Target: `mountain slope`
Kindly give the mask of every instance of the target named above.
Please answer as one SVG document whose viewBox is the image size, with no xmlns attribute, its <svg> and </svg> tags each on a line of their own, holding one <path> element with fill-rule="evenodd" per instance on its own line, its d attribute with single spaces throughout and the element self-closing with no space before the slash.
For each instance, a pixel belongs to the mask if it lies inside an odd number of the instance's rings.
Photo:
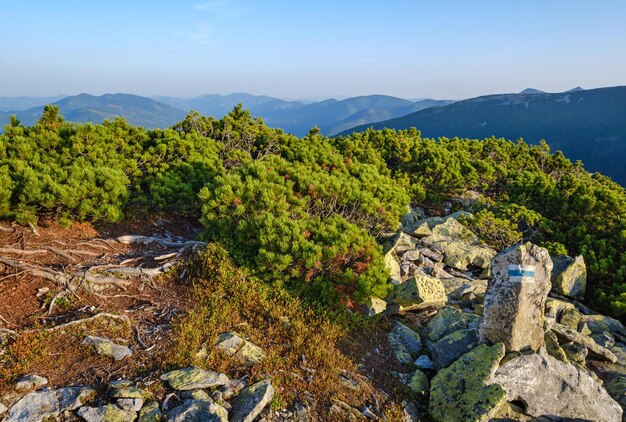
<svg viewBox="0 0 626 422">
<path fill-rule="evenodd" d="M 112 119 L 117 116 L 125 117 L 130 124 L 141 126 L 152 129 L 158 127 L 168 127 L 183 119 L 187 115 L 184 111 L 163 103 L 147 98 L 129 94 L 108 94 L 100 96 L 94 96 L 87 94 L 81 94 L 68 97 L 54 103 L 59 106 L 61 113 L 68 121 L 101 123 L 105 119 Z M 33 125 L 41 115 L 43 107 L 41 106 L 15 113 L 17 118 L 25 125 Z M 0 113 L 0 123 L 7 124 L 9 113 Z"/>
<path fill-rule="evenodd" d="M 44 97 L 26 97 L 22 96 L 16 97 L 0 97 L 0 110 L 7 112 L 13 111 L 14 112 L 26 110 L 34 107 L 38 107 L 58 101 L 66 96 L 61 95 L 56 96 Z"/>
<path fill-rule="evenodd" d="M 355 128 L 354 131 L 363 131 L 370 126 L 376 129 L 386 128 L 403 129 L 415 127 L 426 137 L 440 137 L 483 138 L 493 136 L 511 139 L 523 138 L 531 144 L 537 144 L 542 138 L 546 140 L 553 151 L 562 150 L 569 159 L 583 161 L 587 170 L 606 174 L 622 185 L 626 185 L 626 93 L 626 86 L 586 90 L 577 90 L 556 94 L 543 93 L 490 95 L 461 101 L 442 107 L 431 108 L 394 119 Z"/>
</svg>

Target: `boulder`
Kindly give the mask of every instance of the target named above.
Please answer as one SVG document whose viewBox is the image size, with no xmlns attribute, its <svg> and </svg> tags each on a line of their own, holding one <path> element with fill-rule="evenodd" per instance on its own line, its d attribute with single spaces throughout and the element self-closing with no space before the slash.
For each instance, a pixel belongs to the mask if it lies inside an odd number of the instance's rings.
<svg viewBox="0 0 626 422">
<path fill-rule="evenodd" d="M 167 412 L 167 421 L 176 422 L 198 421 L 207 422 L 228 422 L 228 411 L 223 407 L 213 402 L 191 400 L 187 400 L 182 404 L 174 408 Z"/>
<path fill-rule="evenodd" d="M 447 367 L 463 355 L 477 346 L 479 342 L 478 329 L 466 329 L 453 332 L 447 335 L 437 342 L 432 345 L 431 350 L 434 364 L 438 369 Z"/>
<path fill-rule="evenodd" d="M 588 354 L 588 349 L 584 346 L 578 343 L 573 342 L 569 342 L 562 345 L 562 349 L 567 357 L 568 361 L 583 366 L 585 365 L 585 361 Z"/>
<path fill-rule="evenodd" d="M 229 418 L 230 422 L 252 422 L 272 399 L 275 392 L 273 387 L 269 380 L 264 380 L 243 389 L 231 402 L 232 408 Z"/>
<path fill-rule="evenodd" d="M 253 364 L 260 362 L 266 358 L 264 351 L 259 347 L 253 343 L 243 339 L 236 332 L 228 332 L 220 335 L 216 344 L 215 348 L 224 352 L 227 356 L 232 357 L 244 363 Z"/>
<path fill-rule="evenodd" d="M 60 411 L 70 410 L 69 411 L 77 409 L 96 396 L 96 391 L 92 388 L 80 386 L 75 386 L 73 387 L 66 387 L 55 390 L 55 393 L 59 402 Z"/>
<path fill-rule="evenodd" d="M 569 308 L 564 310 L 559 320 L 560 323 L 569 327 L 575 330 L 578 330 L 578 325 L 582 315 L 576 308 Z"/>
<path fill-rule="evenodd" d="M 171 371 L 160 376 L 160 379 L 169 383 L 170 387 L 176 390 L 188 390 L 208 388 L 227 384 L 229 380 L 226 375 L 213 371 L 206 371 L 196 367 L 189 367 Z"/>
<path fill-rule="evenodd" d="M 493 276 L 488 285 L 484 303 L 484 319 L 481 325 L 480 332 L 483 340 L 493 343 L 502 342 L 508 350 L 520 350 L 528 348 L 537 350 L 544 345 L 544 323 L 543 318 L 546 298 L 551 287 L 550 278 L 552 263 L 548 251 L 530 243 L 517 245 L 503 251 L 494 258 L 492 264 Z"/>
<path fill-rule="evenodd" d="M 387 307 L 387 302 L 382 299 L 373 296 L 369 297 L 364 305 L 364 313 L 368 316 L 372 316 L 376 315 L 385 311 Z"/>
<path fill-rule="evenodd" d="M 429 382 L 427 376 L 421 370 L 417 369 L 411 374 L 409 379 L 407 385 L 413 392 L 419 396 L 423 396 L 428 394 L 429 388 Z"/>
<path fill-rule="evenodd" d="M 438 311 L 437 315 L 430 321 L 426 328 L 427 339 L 432 342 L 437 342 L 447 335 L 455 331 L 471 328 L 478 328 L 482 318 L 476 315 L 463 312 L 459 309 L 450 306 L 446 306 Z"/>
<path fill-rule="evenodd" d="M 403 364 L 409 364 L 413 362 L 414 358 L 422 349 L 421 339 L 419 334 L 409 328 L 400 322 L 396 322 L 395 326 L 388 334 L 388 341 L 397 360 Z"/>
<path fill-rule="evenodd" d="M 431 370 L 435 369 L 434 364 L 428 355 L 421 355 L 414 361 L 414 365 L 418 368 L 424 370 Z"/>
<path fill-rule="evenodd" d="M 137 422 L 160 422 L 163 418 L 163 414 L 159 408 L 159 404 L 155 401 L 150 401 L 145 404 L 141 410 L 138 417 Z"/>
<path fill-rule="evenodd" d="M 46 378 L 36 375 L 29 375 L 24 377 L 17 381 L 15 388 L 16 391 L 21 392 L 26 392 L 36 390 L 48 384 L 48 380 Z"/>
<path fill-rule="evenodd" d="M 77 414 L 87 422 L 126 422 L 133 421 L 136 416 L 136 412 L 128 412 L 113 404 L 109 404 L 98 407 L 93 407 L 83 406 L 78 410 Z"/>
<path fill-rule="evenodd" d="M 575 258 L 565 255 L 561 255 L 553 258 L 554 267 L 551 278 L 552 288 L 553 292 L 577 299 L 582 299 L 585 293 L 587 276 L 586 266 L 582 255 Z"/>
<path fill-rule="evenodd" d="M 444 422 L 452 421 L 485 422 L 496 414 L 505 401 L 505 392 L 501 386 L 496 384 L 487 385 L 486 382 L 492 377 L 505 353 L 504 345 L 500 343 L 491 346 L 481 345 L 464 355 L 451 365 L 438 372 L 431 381 L 429 411 L 433 421 Z"/>
<path fill-rule="evenodd" d="M 445 290 L 440 280 L 426 275 L 416 275 L 401 284 L 396 286 L 388 299 L 388 303 L 399 305 L 401 310 L 410 310 L 419 309 L 431 306 L 442 306 L 447 300 Z"/>
<path fill-rule="evenodd" d="M 604 315 L 582 315 L 579 321 L 579 330 L 580 332 L 584 325 L 591 333 L 598 334 L 608 332 L 626 337 L 626 329 L 620 321 Z"/>
<path fill-rule="evenodd" d="M 111 357 L 115 359 L 116 361 L 132 355 L 132 351 L 127 347 L 116 344 L 109 339 L 101 337 L 87 336 L 82 343 L 85 345 L 89 345 L 93 346 L 96 352 L 101 355 Z"/>
<path fill-rule="evenodd" d="M 459 270 L 465 271 L 470 265 L 481 268 L 486 269 L 495 255 L 496 251 L 484 245 L 473 245 L 467 242 L 454 239 L 449 240 L 443 240 L 438 243 L 443 247 L 444 255 L 444 260 L 445 264 Z"/>
<path fill-rule="evenodd" d="M 117 405 L 123 410 L 129 413 L 132 412 L 137 412 L 141 410 L 144 404 L 144 400 L 139 398 L 123 398 L 117 400 Z"/>
<path fill-rule="evenodd" d="M 426 237 L 432 234 L 430 227 L 426 221 L 420 221 L 413 223 L 402 228 L 403 232 L 413 237 L 420 238 Z"/>
<path fill-rule="evenodd" d="M 59 402 L 57 396 L 53 390 L 41 390 L 39 391 L 31 392 L 27 394 L 15 403 L 10 409 L 4 420 L 6 422 L 40 422 L 47 418 L 54 418 L 59 414 L 60 410 Z"/>
<path fill-rule="evenodd" d="M 560 345 L 557 337 L 554 332 L 549 330 L 545 334 L 545 342 L 547 353 L 559 360 L 566 363 L 569 361 L 565 352 Z"/>
<path fill-rule="evenodd" d="M 617 356 L 607 349 L 599 345 L 590 337 L 558 323 L 552 324 L 552 329 L 559 338 L 564 342 L 574 342 L 586 347 L 590 353 L 596 357 L 607 360 L 613 363 L 617 362 Z"/>
<path fill-rule="evenodd" d="M 622 414 L 622 409 L 596 381 L 586 373 L 575 366 L 561 362 L 545 353 L 518 356 L 508 361 L 498 368 L 488 382 L 504 389 L 507 400 L 525 403 L 525 413 L 537 417 L 548 415 L 564 418 L 572 418 L 605 422 L 620 422 Z"/>
</svg>

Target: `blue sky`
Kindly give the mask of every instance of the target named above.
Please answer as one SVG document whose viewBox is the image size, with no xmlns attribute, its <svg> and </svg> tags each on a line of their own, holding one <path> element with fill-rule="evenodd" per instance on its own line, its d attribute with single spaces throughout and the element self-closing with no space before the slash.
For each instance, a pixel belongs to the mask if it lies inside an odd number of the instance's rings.
<svg viewBox="0 0 626 422">
<path fill-rule="evenodd" d="M 0 0 L 2 12 L 0 66 L 0 96 L 125 92 L 146 95 L 196 96 L 205 93 L 247 92 L 289 98 L 309 98 L 340 97 L 378 93 L 403 97 L 464 98 L 496 92 L 516 92 L 529 86 L 548 91 L 562 91 L 578 85 L 588 88 L 626 84 L 626 1 L 528 0 L 458 0 L 406 1 L 328 0 L 306 1 L 272 0 L 148 1 Z"/>
</svg>

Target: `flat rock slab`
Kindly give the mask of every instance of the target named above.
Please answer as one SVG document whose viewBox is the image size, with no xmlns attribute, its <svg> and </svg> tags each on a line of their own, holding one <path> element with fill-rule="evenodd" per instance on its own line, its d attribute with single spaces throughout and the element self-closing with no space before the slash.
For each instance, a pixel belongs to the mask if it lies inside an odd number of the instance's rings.
<svg viewBox="0 0 626 422">
<path fill-rule="evenodd" d="M 135 420 L 136 414 L 135 412 L 129 412 L 122 410 L 120 407 L 110 404 L 98 407 L 93 407 L 85 406 L 80 408 L 77 413 L 82 418 L 88 422 L 127 422 Z"/>
<path fill-rule="evenodd" d="M 83 345 L 89 345 L 93 346 L 95 350 L 98 354 L 114 358 L 116 361 L 132 355 L 132 351 L 128 347 L 119 345 L 106 338 L 100 337 L 91 336 L 87 336 L 83 341 Z"/>
<path fill-rule="evenodd" d="M 170 387 L 176 390 L 188 390 L 208 388 L 227 384 L 229 380 L 226 375 L 213 371 L 208 371 L 195 367 L 189 367 L 171 371 L 160 376 L 160 379 L 169 383 Z"/>
<path fill-rule="evenodd" d="M 573 365 L 562 362 L 549 355 L 542 353 L 521 356 L 508 361 L 500 367 L 490 379 L 488 383 L 499 384 L 506 392 L 507 401 L 521 401 L 526 404 L 526 413 L 536 417 L 547 415 L 557 416 L 563 418 L 574 418 L 604 422 L 620 422 L 622 417 L 622 409 L 609 395 L 590 375 Z"/>
<path fill-rule="evenodd" d="M 16 391 L 20 392 L 24 392 L 36 390 L 48 384 L 48 380 L 46 378 L 36 375 L 29 375 L 24 377 L 17 381 L 15 388 Z"/>
<path fill-rule="evenodd" d="M 473 422 L 486 422 L 499 411 L 500 407 L 505 403 L 505 392 L 501 386 L 497 384 L 487 385 L 487 381 L 492 377 L 505 353 L 504 345 L 499 343 L 492 346 L 482 345 L 467 353 L 447 368 L 442 369 L 431 379 L 429 410 L 432 419 L 438 422 L 460 421 Z"/>
<path fill-rule="evenodd" d="M 10 409 L 4 420 L 6 422 L 39 422 L 47 418 L 54 418 L 59 414 L 60 410 L 59 402 L 56 393 L 52 390 L 39 390 L 41 391 L 31 392 L 27 394 L 13 405 Z"/>
<path fill-rule="evenodd" d="M 269 380 L 263 380 L 241 390 L 239 394 L 235 397 L 231 403 L 232 409 L 230 413 L 230 422 L 252 422 L 272 399 L 274 395 L 275 391 Z"/>
<path fill-rule="evenodd" d="M 419 309 L 431 306 L 443 306 L 447 301 L 447 297 L 444 286 L 439 279 L 425 275 L 416 275 L 399 285 L 395 286 L 394 290 L 388 300 L 388 302 L 399 306 L 403 310 L 412 310 Z"/>
<path fill-rule="evenodd" d="M 183 404 L 167 412 L 167 421 L 178 422 L 200 421 L 205 422 L 228 422 L 228 413 L 225 408 L 213 402 L 194 400 L 186 400 Z"/>
<path fill-rule="evenodd" d="M 96 391 L 92 388 L 81 386 L 76 386 L 72 387 L 66 387 L 58 389 L 55 392 L 59 401 L 60 411 L 71 410 L 75 410 L 82 406 L 87 401 L 96 396 Z"/>
</svg>

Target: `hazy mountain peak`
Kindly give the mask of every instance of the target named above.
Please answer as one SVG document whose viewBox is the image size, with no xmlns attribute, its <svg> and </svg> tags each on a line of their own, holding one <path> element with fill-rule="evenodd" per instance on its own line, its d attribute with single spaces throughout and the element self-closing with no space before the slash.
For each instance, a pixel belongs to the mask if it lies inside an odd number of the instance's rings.
<svg viewBox="0 0 626 422">
<path fill-rule="evenodd" d="M 533 88 L 527 88 L 523 90 L 518 94 L 536 94 L 545 93 L 545 91 L 543 91 Z"/>
</svg>

